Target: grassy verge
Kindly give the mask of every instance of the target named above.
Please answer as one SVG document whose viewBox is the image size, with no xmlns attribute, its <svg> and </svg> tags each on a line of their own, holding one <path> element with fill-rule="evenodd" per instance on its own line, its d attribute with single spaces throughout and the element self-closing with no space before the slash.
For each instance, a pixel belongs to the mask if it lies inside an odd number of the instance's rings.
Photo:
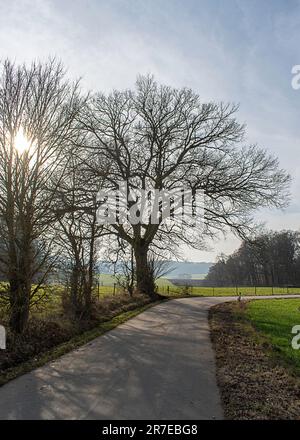
<svg viewBox="0 0 300 440">
<path fill-rule="evenodd" d="M 245 311 L 245 317 L 261 335 L 266 338 L 271 345 L 272 351 L 272 355 L 286 364 L 292 367 L 300 377 L 300 350 L 293 349 L 291 342 L 293 336 L 291 332 L 293 326 L 300 325 L 300 299 L 278 299 L 276 300 L 262 300 L 249 302 Z"/>
<path fill-rule="evenodd" d="M 100 323 L 92 329 L 84 332 L 73 337 L 67 341 L 35 356 L 35 357 L 10 368 L 6 369 L 0 373 L 0 386 L 17 377 L 43 365 L 81 346 L 112 329 L 134 317 L 149 308 L 161 302 L 163 300 L 158 300 L 142 305 L 140 305 L 131 310 L 116 314 L 116 316 L 105 319 L 105 316 L 101 323 Z"/>
<path fill-rule="evenodd" d="M 294 359 L 288 358 L 285 352 L 278 349 L 279 344 L 287 348 L 291 341 L 291 335 L 289 325 L 294 322 L 295 310 L 299 305 L 300 300 L 294 299 L 275 299 L 244 302 L 240 306 L 237 302 L 231 303 L 222 303 L 210 309 L 209 317 L 211 332 L 211 336 L 216 355 L 217 378 L 221 394 L 225 418 L 238 420 L 242 419 L 259 420 L 282 419 L 300 419 L 300 380 Z M 276 320 L 280 322 L 276 330 Z"/>
</svg>

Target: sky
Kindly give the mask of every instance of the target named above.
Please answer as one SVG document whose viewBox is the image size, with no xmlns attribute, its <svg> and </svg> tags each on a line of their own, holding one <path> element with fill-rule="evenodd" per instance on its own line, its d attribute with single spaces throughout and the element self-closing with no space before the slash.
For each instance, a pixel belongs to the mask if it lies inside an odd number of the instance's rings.
<svg viewBox="0 0 300 440">
<path fill-rule="evenodd" d="M 0 0 L 0 59 L 8 58 L 17 62 L 24 62 L 56 56 L 65 64 L 70 78 L 82 77 L 82 85 L 84 89 L 108 92 L 112 90 L 133 87 L 137 74 L 154 74 L 157 81 L 177 87 L 190 87 L 199 94 L 202 100 L 227 101 L 241 104 L 237 119 L 247 124 L 247 143 L 255 143 L 279 157 L 281 166 L 289 171 L 293 179 L 290 205 L 285 211 L 267 210 L 257 212 L 256 219 L 266 221 L 266 227 L 274 229 L 299 229 L 300 209 L 300 162 L 299 158 L 300 118 L 300 90 L 294 90 L 291 85 L 293 65 L 300 65 L 300 0 L 164 0 L 9 0 Z M 221 252 L 230 253 L 239 246 L 239 240 L 231 235 L 218 241 L 208 243 L 209 251 L 183 250 L 183 257 L 195 261 L 213 261 Z"/>
</svg>

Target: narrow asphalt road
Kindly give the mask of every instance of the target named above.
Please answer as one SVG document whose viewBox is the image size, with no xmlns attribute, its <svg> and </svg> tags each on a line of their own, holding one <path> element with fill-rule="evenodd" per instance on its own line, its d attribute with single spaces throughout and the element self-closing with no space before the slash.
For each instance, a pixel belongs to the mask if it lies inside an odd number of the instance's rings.
<svg viewBox="0 0 300 440">
<path fill-rule="evenodd" d="M 0 419 L 161 419 L 222 419 L 223 415 L 215 373 L 215 360 L 210 338 L 207 316 L 209 308 L 217 303 L 232 300 L 237 298 L 203 298 L 197 297 L 172 300 L 158 305 L 146 311 L 122 325 L 76 350 L 34 371 L 12 381 L 0 388 Z"/>
</svg>

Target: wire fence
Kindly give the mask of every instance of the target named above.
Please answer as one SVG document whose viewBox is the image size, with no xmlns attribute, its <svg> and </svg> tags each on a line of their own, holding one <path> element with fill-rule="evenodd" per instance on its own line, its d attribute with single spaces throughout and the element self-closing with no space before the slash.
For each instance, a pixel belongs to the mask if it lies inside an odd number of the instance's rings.
<svg viewBox="0 0 300 440">
<path fill-rule="evenodd" d="M 250 296 L 290 294 L 300 294 L 300 286 L 238 286 L 224 287 L 216 286 L 218 287 L 198 286 L 191 286 L 187 285 L 183 286 L 170 286 L 168 285 L 159 287 L 159 293 L 171 296 L 181 294 L 189 295 L 206 296 Z"/>
<path fill-rule="evenodd" d="M 170 284 L 162 286 L 158 285 L 157 288 L 158 293 L 167 296 L 176 296 L 180 295 L 195 296 L 250 296 L 275 295 L 300 294 L 300 286 L 238 286 L 224 287 L 220 286 L 212 287 L 205 286 L 175 285 Z M 95 288 L 96 294 L 99 298 L 108 295 L 116 295 L 124 293 L 124 288 L 117 283 L 113 283 L 112 285 L 101 285 L 99 282 Z"/>
</svg>

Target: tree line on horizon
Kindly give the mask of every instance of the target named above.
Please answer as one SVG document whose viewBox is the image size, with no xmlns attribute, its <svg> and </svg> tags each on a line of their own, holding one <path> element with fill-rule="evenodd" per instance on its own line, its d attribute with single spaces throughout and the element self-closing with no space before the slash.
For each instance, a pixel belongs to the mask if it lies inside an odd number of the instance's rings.
<svg viewBox="0 0 300 440">
<path fill-rule="evenodd" d="M 91 314 L 96 276 L 95 268 L 101 250 L 111 262 L 123 261 L 127 292 L 156 297 L 155 278 L 164 269 L 161 263 L 179 255 L 179 248 L 182 243 L 197 249 L 203 249 L 205 240 L 227 230 L 232 230 L 241 237 L 247 237 L 256 228 L 251 214 L 259 207 L 282 207 L 286 205 L 290 177 L 279 165 L 277 158 L 255 145 L 245 145 L 245 126 L 236 120 L 237 105 L 224 103 L 205 102 L 189 88 L 178 89 L 158 84 L 152 76 L 138 76 L 134 89 L 106 93 L 99 92 L 82 93 L 79 81 L 73 82 L 67 79 L 62 64 L 53 59 L 43 63 L 34 61 L 31 65 L 18 65 L 7 60 L 0 64 L 0 270 L 8 285 L 1 292 L 1 299 L 8 304 L 10 330 L 15 333 L 24 333 L 28 324 L 30 309 L 51 274 L 59 272 L 74 317 Z M 98 193 L 100 189 L 115 191 L 119 181 L 126 181 L 129 192 L 134 193 L 147 188 L 172 191 L 184 186 L 194 193 L 199 190 L 205 192 L 205 225 L 200 230 L 188 224 L 163 222 L 160 216 L 157 224 L 141 221 L 134 225 L 129 223 L 121 224 L 99 225 L 97 221 Z M 22 132 L 31 146 L 22 152 L 16 148 L 16 137 Z M 137 200 L 129 200 L 127 208 L 132 208 Z"/>
<path fill-rule="evenodd" d="M 270 231 L 259 234 L 253 239 L 243 241 L 239 249 L 229 256 L 223 254 L 219 256 L 218 261 L 214 265 L 210 267 L 208 274 L 205 279 L 205 285 L 218 286 L 263 286 L 267 287 L 272 286 L 300 286 L 300 232 L 288 230 L 281 231 Z"/>
</svg>

